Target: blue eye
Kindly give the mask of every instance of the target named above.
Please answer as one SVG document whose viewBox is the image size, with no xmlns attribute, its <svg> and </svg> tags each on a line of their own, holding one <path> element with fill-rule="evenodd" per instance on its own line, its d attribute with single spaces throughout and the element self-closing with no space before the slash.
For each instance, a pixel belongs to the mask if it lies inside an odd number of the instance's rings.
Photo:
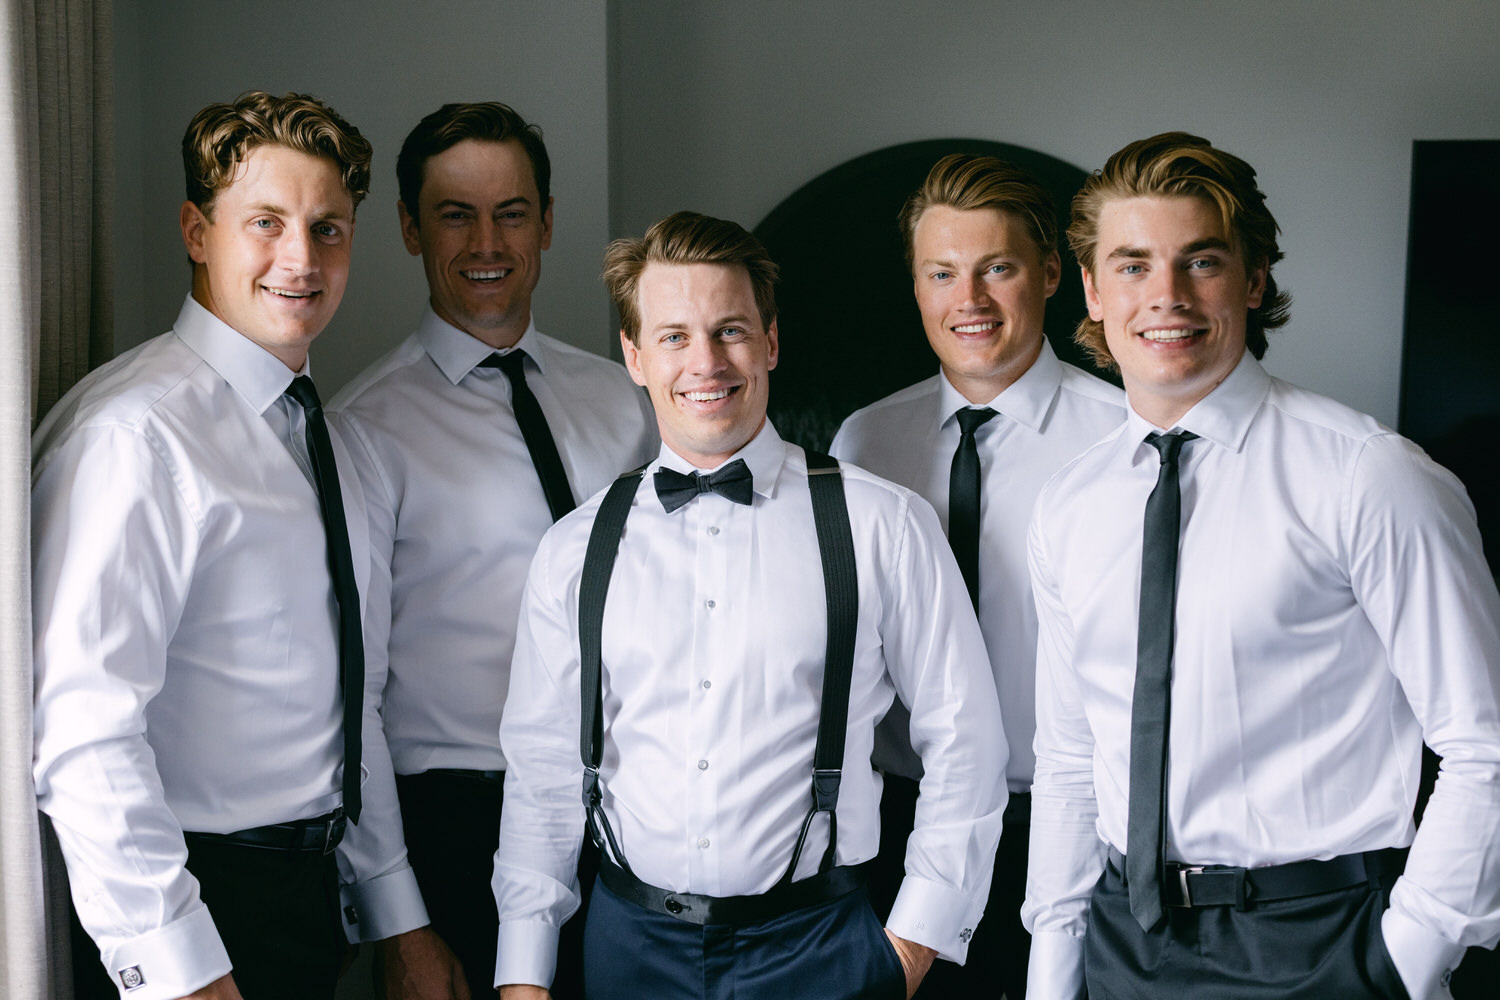
<svg viewBox="0 0 1500 1000">
<path fill-rule="evenodd" d="M 1002 274 L 1008 272 L 1009 268 L 1009 265 L 1001 263 L 990 265 L 989 273 L 994 274 Z"/>
<path fill-rule="evenodd" d="M 946 280 L 952 275 L 948 272 L 944 271 L 933 272 L 931 276 L 933 280 L 941 281 Z"/>
</svg>

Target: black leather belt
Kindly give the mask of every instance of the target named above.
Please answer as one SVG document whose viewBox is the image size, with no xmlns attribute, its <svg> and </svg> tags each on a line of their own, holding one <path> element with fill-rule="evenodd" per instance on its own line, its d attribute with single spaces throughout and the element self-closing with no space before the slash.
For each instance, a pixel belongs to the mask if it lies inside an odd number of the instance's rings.
<svg viewBox="0 0 1500 1000">
<path fill-rule="evenodd" d="M 701 925 L 713 924 L 744 925 L 766 921 L 794 911 L 842 897 L 863 887 L 866 880 L 864 866 L 838 866 L 803 880 L 785 884 L 762 894 L 731 897 L 717 897 L 664 890 L 643 882 L 605 857 L 601 859 L 599 877 L 610 890 L 623 899 L 654 912 L 663 913 L 685 922 Z"/>
<path fill-rule="evenodd" d="M 1247 904 L 1297 898 L 1350 888 L 1361 884 L 1376 885 L 1403 870 L 1408 851 L 1405 847 L 1342 855 L 1328 860 L 1308 860 L 1273 866 L 1248 868 L 1218 865 L 1194 866 L 1173 862 L 1166 863 L 1163 881 L 1163 904 L 1172 907 L 1232 906 L 1243 910 Z M 1109 852 L 1110 861 L 1122 874 L 1125 870 L 1124 856 L 1111 845 Z"/>
<path fill-rule="evenodd" d="M 325 855 L 333 852 L 343 838 L 346 827 L 346 818 L 341 807 L 332 812 L 316 818 L 286 823 L 270 825 L 228 833 L 185 832 L 185 838 L 189 844 L 198 841 L 218 843 L 288 852 L 317 852 Z"/>
<path fill-rule="evenodd" d="M 423 774 L 443 775 L 461 777 L 493 783 L 504 783 L 505 770 L 480 770 L 445 768 L 428 768 Z"/>
</svg>

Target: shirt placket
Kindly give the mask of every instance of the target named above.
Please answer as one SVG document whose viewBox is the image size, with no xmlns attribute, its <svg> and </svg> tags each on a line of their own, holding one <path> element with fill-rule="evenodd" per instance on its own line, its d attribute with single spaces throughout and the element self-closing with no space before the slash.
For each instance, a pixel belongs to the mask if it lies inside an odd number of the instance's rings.
<svg viewBox="0 0 1500 1000">
<path fill-rule="evenodd" d="M 727 745 L 725 699 L 732 694 L 733 679 L 724 668 L 737 650 L 732 624 L 737 615 L 728 589 L 730 553 L 738 507 L 713 495 L 701 497 L 687 507 L 695 547 L 692 644 L 687 738 L 682 765 L 688 790 L 687 852 L 690 884 L 714 895 L 720 885 L 722 842 L 720 775 L 727 774 L 724 752 Z"/>
</svg>

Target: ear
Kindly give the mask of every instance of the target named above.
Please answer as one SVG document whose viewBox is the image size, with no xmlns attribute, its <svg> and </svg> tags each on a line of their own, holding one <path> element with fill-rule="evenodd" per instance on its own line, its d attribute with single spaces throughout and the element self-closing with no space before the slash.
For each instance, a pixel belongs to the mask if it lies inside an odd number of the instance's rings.
<svg viewBox="0 0 1500 1000">
<path fill-rule="evenodd" d="M 1086 268 L 1080 267 L 1085 299 L 1089 316 L 1095 322 L 1103 322 L 1103 312 L 1100 298 L 1095 287 L 1091 272 Z"/>
<path fill-rule="evenodd" d="M 418 220 L 408 209 L 404 202 L 398 199 L 397 206 L 403 242 L 410 255 L 417 256 L 421 254 L 420 236 Z"/>
<path fill-rule="evenodd" d="M 1250 271 L 1247 298 L 1247 309 L 1255 309 L 1261 306 L 1266 286 L 1266 282 L 1268 271 L 1268 265 L 1264 261 Z"/>
<path fill-rule="evenodd" d="M 553 206 L 555 199 L 549 195 L 547 206 L 542 216 L 543 228 L 540 246 L 542 250 L 550 249 L 553 225 Z"/>
<path fill-rule="evenodd" d="M 645 387 L 647 383 L 639 359 L 639 349 L 631 340 L 623 328 L 620 332 L 622 351 L 626 368 L 634 382 L 639 386 Z"/>
<path fill-rule="evenodd" d="M 1050 298 L 1055 294 L 1060 282 L 1061 266 L 1060 257 L 1057 251 L 1053 250 L 1047 256 L 1044 262 L 1045 286 L 1045 297 Z"/>
<path fill-rule="evenodd" d="M 201 209 L 191 201 L 183 201 L 180 212 L 180 224 L 182 237 L 190 259 L 197 264 L 207 263 L 206 245 L 207 231 L 212 224 Z"/>
<path fill-rule="evenodd" d="M 773 319 L 767 331 L 768 349 L 767 370 L 773 370 L 777 365 L 779 353 L 779 345 L 777 321 Z"/>
</svg>

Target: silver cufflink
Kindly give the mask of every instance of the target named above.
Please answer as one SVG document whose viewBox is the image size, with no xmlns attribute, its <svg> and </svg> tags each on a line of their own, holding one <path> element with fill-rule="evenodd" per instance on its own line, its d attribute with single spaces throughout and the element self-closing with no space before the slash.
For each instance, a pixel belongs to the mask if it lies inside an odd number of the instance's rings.
<svg viewBox="0 0 1500 1000">
<path fill-rule="evenodd" d="M 132 966 L 119 970 L 119 975 L 124 989 L 128 991 L 137 989 L 145 985 L 145 980 L 138 966 Z"/>
</svg>

